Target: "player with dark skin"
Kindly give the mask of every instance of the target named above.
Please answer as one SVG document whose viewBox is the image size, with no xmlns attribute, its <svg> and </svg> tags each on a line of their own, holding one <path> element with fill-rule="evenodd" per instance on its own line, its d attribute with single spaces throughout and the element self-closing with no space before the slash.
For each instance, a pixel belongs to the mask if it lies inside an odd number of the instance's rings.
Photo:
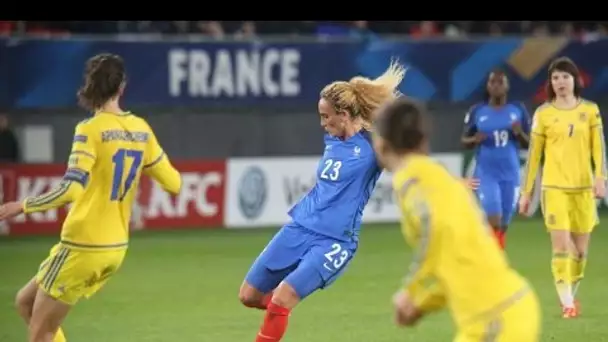
<svg viewBox="0 0 608 342">
<path fill-rule="evenodd" d="M 494 107 L 501 107 L 507 104 L 507 100 L 509 88 L 509 84 L 507 76 L 502 71 L 495 71 L 490 73 L 486 86 L 486 95 L 488 104 Z M 478 132 L 472 136 L 463 136 L 461 139 L 462 143 L 468 148 L 474 148 L 486 138 L 485 134 Z M 515 122 L 512 128 L 513 132 L 521 144 L 525 146 L 529 143 L 529 137 L 523 130 L 519 122 Z"/>
<path fill-rule="evenodd" d="M 507 105 L 507 100 L 509 88 L 509 84 L 507 76 L 501 71 L 494 71 L 489 74 L 486 86 L 486 97 L 488 105 L 496 108 L 500 108 Z M 464 146 L 469 149 L 474 149 L 488 137 L 483 133 L 478 131 L 472 136 L 463 135 L 460 140 Z M 513 133 L 522 146 L 527 146 L 529 142 L 529 137 L 522 128 L 519 121 L 515 121 L 511 127 Z M 499 227 L 501 224 L 501 217 L 496 215 L 492 215 L 487 217 L 489 223 L 494 227 Z"/>
</svg>

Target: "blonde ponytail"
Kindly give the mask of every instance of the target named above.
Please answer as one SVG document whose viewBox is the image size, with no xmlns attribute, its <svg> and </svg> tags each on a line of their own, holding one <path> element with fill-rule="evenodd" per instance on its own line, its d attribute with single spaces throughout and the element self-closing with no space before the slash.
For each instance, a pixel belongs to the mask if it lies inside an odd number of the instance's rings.
<svg viewBox="0 0 608 342">
<path fill-rule="evenodd" d="M 380 107 L 389 101 L 394 99 L 400 95 L 398 88 L 405 75 L 407 69 L 401 64 L 396 61 L 392 61 L 387 70 L 380 76 L 373 80 L 360 76 L 354 77 L 348 82 L 339 81 L 326 86 L 321 92 L 321 97 L 329 101 L 333 104 L 336 111 L 348 111 L 353 118 L 359 117 L 363 120 L 364 128 L 370 129 L 376 112 Z"/>
</svg>

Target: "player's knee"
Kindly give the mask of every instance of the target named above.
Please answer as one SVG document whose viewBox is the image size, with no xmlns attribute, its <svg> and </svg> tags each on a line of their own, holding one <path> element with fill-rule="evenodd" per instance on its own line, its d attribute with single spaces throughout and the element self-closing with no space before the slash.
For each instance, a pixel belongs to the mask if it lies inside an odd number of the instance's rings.
<svg viewBox="0 0 608 342">
<path fill-rule="evenodd" d="M 582 251 L 576 251 L 574 254 L 574 258 L 578 260 L 581 260 L 586 258 L 586 252 Z"/>
<path fill-rule="evenodd" d="M 579 248 L 579 246 L 574 245 L 574 249 L 571 253 L 574 258 L 578 260 L 585 259 L 586 257 L 586 250 L 583 248 Z"/>
<path fill-rule="evenodd" d="M 566 231 L 552 231 L 551 234 L 552 249 L 554 254 L 570 253 L 570 247 L 571 243 L 570 237 Z"/>
<path fill-rule="evenodd" d="M 248 284 L 244 282 L 240 289 L 238 294 L 239 300 L 244 306 L 249 307 L 258 307 L 262 300 L 263 300 L 264 294 L 259 291 Z"/>
<path fill-rule="evenodd" d="M 15 307 L 21 316 L 28 319 L 31 315 L 35 297 L 31 295 L 30 291 L 27 291 L 25 288 L 18 291 L 15 297 Z"/>
<path fill-rule="evenodd" d="M 502 221 L 501 216 L 497 215 L 492 215 L 487 217 L 488 222 L 492 228 L 497 229 L 499 229 L 502 225 Z"/>
<path fill-rule="evenodd" d="M 277 288 L 274 292 L 272 297 L 271 302 L 279 306 L 290 309 L 294 308 L 299 302 L 300 298 L 296 290 L 292 286 L 285 282 L 282 282 Z"/>
<path fill-rule="evenodd" d="M 587 234 L 583 234 L 581 235 L 572 235 L 573 250 L 574 248 L 573 253 L 579 258 L 584 258 L 588 248 L 589 242 L 589 235 Z"/>
</svg>

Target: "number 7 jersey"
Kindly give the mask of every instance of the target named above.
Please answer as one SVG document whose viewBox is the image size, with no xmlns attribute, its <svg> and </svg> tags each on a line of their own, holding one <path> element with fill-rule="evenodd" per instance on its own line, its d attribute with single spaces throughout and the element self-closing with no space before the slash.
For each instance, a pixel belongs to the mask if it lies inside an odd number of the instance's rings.
<svg viewBox="0 0 608 342">
<path fill-rule="evenodd" d="M 591 189 L 594 183 L 594 178 L 607 179 L 607 174 L 605 144 L 602 119 L 598 105 L 591 101 L 581 99 L 577 106 L 571 109 L 559 109 L 551 103 L 545 103 L 536 110 L 533 120 L 532 132 L 529 155 L 522 187 L 524 193 L 528 194 L 532 192 L 542 155 L 544 155 L 544 165 L 542 173 L 542 187 L 568 191 L 587 191 Z M 594 173 L 591 161 L 593 161 Z"/>
<path fill-rule="evenodd" d="M 172 167 L 150 127 L 145 120 L 129 113 L 117 114 L 101 112 L 77 125 L 71 153 L 69 158 L 67 175 L 72 175 L 71 179 L 78 179 L 84 188 L 81 195 L 75 199 L 64 223 L 61 235 L 62 243 L 77 248 L 113 248 L 126 247 L 128 241 L 130 216 L 142 172 L 148 174 L 162 185 L 165 190 L 175 193 L 179 191 L 181 184 L 180 174 Z"/>
</svg>

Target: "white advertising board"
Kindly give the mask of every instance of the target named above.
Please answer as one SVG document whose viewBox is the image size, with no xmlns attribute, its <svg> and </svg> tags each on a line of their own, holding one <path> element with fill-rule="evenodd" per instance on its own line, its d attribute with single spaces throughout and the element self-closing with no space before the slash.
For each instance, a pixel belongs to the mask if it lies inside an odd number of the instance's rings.
<svg viewBox="0 0 608 342">
<path fill-rule="evenodd" d="M 288 210 L 315 185 L 317 165 L 321 157 L 288 157 L 284 158 L 233 158 L 228 161 L 227 170 L 227 182 L 224 222 L 226 227 L 260 227 L 281 225 L 289 221 Z M 391 175 L 385 171 L 380 178 L 364 212 L 363 222 L 395 222 L 400 218 L 394 199 L 391 183 Z M 449 171 L 455 175 L 461 176 L 463 168 L 463 156 L 458 153 L 444 153 L 433 155 L 437 160 L 444 164 Z"/>
</svg>

